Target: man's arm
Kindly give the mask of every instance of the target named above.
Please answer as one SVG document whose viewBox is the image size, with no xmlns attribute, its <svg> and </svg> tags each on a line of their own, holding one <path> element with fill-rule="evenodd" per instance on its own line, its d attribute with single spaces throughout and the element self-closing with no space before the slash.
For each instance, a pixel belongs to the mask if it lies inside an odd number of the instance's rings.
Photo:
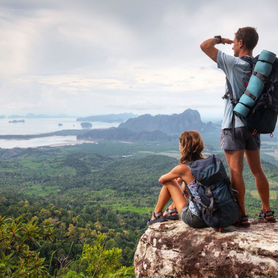
<svg viewBox="0 0 278 278">
<path fill-rule="evenodd" d="M 219 40 L 219 38 L 212 38 L 207 40 L 202 43 L 201 44 L 200 46 L 203 52 L 208 56 L 214 61 L 217 62 L 218 49 L 214 47 L 217 44 L 223 43 L 222 44 L 228 43 L 226 44 L 232 44 L 233 42 L 232 40 L 225 38 L 221 38 L 221 36 Z"/>
</svg>

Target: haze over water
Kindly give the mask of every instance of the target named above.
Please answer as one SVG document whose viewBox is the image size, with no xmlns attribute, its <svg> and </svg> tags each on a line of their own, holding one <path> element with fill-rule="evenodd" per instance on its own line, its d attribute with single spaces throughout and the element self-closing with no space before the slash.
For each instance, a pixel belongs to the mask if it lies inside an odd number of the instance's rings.
<svg viewBox="0 0 278 278">
<path fill-rule="evenodd" d="M 22 135 L 39 134 L 52 132 L 61 130 L 70 129 L 82 129 L 80 123 L 82 122 L 77 122 L 75 118 L 44 118 L 28 119 L 20 118 L 15 120 L 23 120 L 26 122 L 9 123 L 11 122 L 8 122 L 16 119 L 2 118 L 4 119 L 0 119 L 0 135 Z M 32 147 L 49 146 L 53 146 L 72 145 L 82 143 L 81 141 L 77 141 L 76 136 L 50 136 L 48 137 L 43 137 L 30 139 L 26 140 L 10 139 L 0 139 L 0 148 L 8 148 L 8 149 L 17 147 L 24 148 Z M 99 122 L 92 122 L 92 129 L 101 128 L 117 127 L 120 124 L 117 122 L 113 123 Z"/>
</svg>

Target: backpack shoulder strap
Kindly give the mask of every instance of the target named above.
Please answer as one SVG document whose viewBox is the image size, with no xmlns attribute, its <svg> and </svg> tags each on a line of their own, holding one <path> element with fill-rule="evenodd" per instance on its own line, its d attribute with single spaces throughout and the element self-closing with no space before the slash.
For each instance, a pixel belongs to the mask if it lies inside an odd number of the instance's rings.
<svg viewBox="0 0 278 278">
<path fill-rule="evenodd" d="M 233 92 L 232 87 L 228 79 L 226 77 L 227 90 L 225 94 L 222 98 L 224 99 L 228 99 L 229 98 L 233 106 L 234 106 L 238 103 L 239 99 L 235 98 Z M 252 73 L 256 63 L 257 59 L 249 56 L 243 56 L 239 58 L 248 63 L 250 67 Z M 235 137 L 235 117 L 234 112 L 232 118 L 232 123 L 233 137 Z"/>
<path fill-rule="evenodd" d="M 233 91 L 232 92 L 232 87 L 228 79 L 226 77 L 227 91 L 223 97 L 224 98 L 222 99 L 229 98 L 231 102 L 233 105 L 234 107 L 237 104 L 238 100 L 239 99 L 234 98 Z M 250 67 L 251 71 L 252 72 L 255 66 L 257 59 L 249 56 L 244 56 L 240 57 L 240 59 L 248 63 Z"/>
<path fill-rule="evenodd" d="M 210 201 L 209 205 L 207 205 L 203 203 L 201 198 L 196 198 L 192 193 L 188 185 L 185 183 L 186 188 L 189 194 L 189 197 L 191 201 L 192 201 L 195 206 L 195 208 L 197 203 L 198 204 L 203 208 L 205 208 L 209 210 L 209 211 L 213 211 L 214 207 L 214 199 L 211 188 L 210 186 L 205 186 L 200 182 L 197 179 L 196 182 L 200 185 L 198 186 L 203 186 L 205 188 L 205 192 L 206 196 L 210 199 Z M 196 208 L 197 210 L 198 208 L 198 207 Z"/>
<path fill-rule="evenodd" d="M 225 99 L 230 99 L 230 100 L 234 107 L 237 103 L 239 101 L 235 98 L 234 97 L 232 87 L 227 77 L 226 78 L 227 90 L 225 94 L 222 98 Z"/>
<path fill-rule="evenodd" d="M 255 58 L 248 56 L 244 56 L 240 57 L 240 59 L 246 62 L 250 65 L 251 70 L 252 72 L 256 63 L 256 58 Z"/>
</svg>

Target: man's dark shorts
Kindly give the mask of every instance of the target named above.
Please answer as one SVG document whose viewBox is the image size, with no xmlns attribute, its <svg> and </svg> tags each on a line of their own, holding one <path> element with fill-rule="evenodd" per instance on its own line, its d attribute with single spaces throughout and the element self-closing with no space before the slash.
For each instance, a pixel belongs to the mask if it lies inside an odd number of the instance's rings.
<svg viewBox="0 0 278 278">
<path fill-rule="evenodd" d="M 260 148 L 260 134 L 254 135 L 249 131 L 247 127 L 238 127 L 240 128 L 235 128 L 234 133 L 233 135 L 233 129 L 224 129 L 222 130 L 221 139 L 221 148 L 225 151 L 230 151 L 251 150 L 259 150 Z"/>
</svg>

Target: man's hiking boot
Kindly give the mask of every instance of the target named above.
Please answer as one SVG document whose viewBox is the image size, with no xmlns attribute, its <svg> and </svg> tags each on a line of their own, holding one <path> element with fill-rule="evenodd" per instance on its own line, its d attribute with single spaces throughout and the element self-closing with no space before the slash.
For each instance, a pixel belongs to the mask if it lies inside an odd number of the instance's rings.
<svg viewBox="0 0 278 278">
<path fill-rule="evenodd" d="M 248 215 L 244 215 L 242 216 L 241 216 L 239 220 L 233 225 L 240 228 L 246 228 L 250 227 L 250 223 L 248 217 Z"/>
<path fill-rule="evenodd" d="M 168 208 L 163 214 L 163 218 L 167 219 L 168 220 L 179 220 L 179 215 L 177 210 L 175 209 L 170 209 Z"/>
<path fill-rule="evenodd" d="M 274 211 L 268 211 L 264 212 L 263 209 L 259 214 L 259 222 L 264 222 L 275 223 L 276 221 L 275 217 L 274 216 Z"/>
<path fill-rule="evenodd" d="M 155 223 L 159 223 L 168 221 L 168 219 L 165 219 L 160 211 L 160 213 L 155 213 L 155 211 L 152 215 L 152 217 L 153 219 L 148 220 L 147 225 L 149 226 Z"/>
</svg>

